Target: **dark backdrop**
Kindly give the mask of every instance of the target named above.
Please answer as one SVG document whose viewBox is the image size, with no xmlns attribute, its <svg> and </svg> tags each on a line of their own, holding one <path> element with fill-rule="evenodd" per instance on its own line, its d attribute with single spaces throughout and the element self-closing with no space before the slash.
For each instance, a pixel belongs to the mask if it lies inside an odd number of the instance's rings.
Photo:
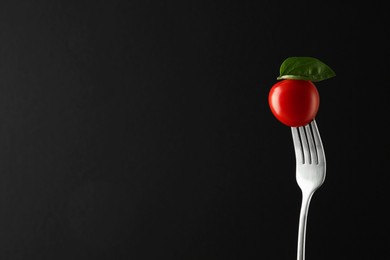
<svg viewBox="0 0 390 260">
<path fill-rule="evenodd" d="M 335 70 L 337 77 L 316 84 L 322 100 L 317 119 L 326 151 L 328 166 L 326 181 L 313 197 L 309 215 L 307 238 L 307 259 L 388 259 L 389 225 L 387 216 L 389 175 L 388 100 L 389 40 L 388 17 L 383 6 L 360 4 L 305 3 L 270 1 L 242 1 L 234 3 L 205 1 L 0 1 L 0 258 L 5 260 L 28 259 L 136 259 L 295 259 L 300 193 L 295 180 L 295 161 L 290 130 L 274 118 L 268 107 L 267 96 L 278 75 L 280 63 L 289 56 L 313 56 L 323 61 Z"/>
</svg>

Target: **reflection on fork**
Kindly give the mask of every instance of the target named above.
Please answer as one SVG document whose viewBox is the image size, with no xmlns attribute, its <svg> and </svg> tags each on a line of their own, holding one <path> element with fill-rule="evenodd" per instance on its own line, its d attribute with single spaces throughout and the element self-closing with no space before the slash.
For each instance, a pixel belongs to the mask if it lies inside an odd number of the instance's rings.
<svg viewBox="0 0 390 260">
<path fill-rule="evenodd" d="M 305 260 L 305 250 L 306 228 L 308 211 L 311 198 L 315 191 L 321 186 L 325 179 L 326 173 L 326 163 L 324 150 L 323 146 L 316 122 L 314 119 L 312 122 L 305 126 L 297 127 L 291 127 L 293 139 L 296 161 L 296 180 L 302 192 L 302 201 L 299 222 L 298 237 L 297 260 Z"/>
</svg>

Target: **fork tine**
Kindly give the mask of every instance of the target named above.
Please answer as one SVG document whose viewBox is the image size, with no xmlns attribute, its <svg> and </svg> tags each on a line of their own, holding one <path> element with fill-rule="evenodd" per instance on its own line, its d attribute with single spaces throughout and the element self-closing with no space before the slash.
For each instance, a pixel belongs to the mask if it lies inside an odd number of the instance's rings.
<svg viewBox="0 0 390 260">
<path fill-rule="evenodd" d="M 304 127 L 299 127 L 300 139 L 301 139 L 302 147 L 304 158 L 304 163 L 310 163 L 310 153 L 309 149 L 306 135 Z"/>
<path fill-rule="evenodd" d="M 308 143 L 310 153 L 310 157 L 311 159 L 310 163 L 316 164 L 318 163 L 316 149 L 312 135 L 311 130 L 310 124 L 309 124 L 305 126 L 305 127 Z"/>
<path fill-rule="evenodd" d="M 318 157 L 318 163 L 325 163 L 325 156 L 323 146 L 319 132 L 315 119 L 311 123 L 313 135 L 316 147 L 316 149 Z"/>
<path fill-rule="evenodd" d="M 296 157 L 296 161 L 301 164 L 304 163 L 303 158 L 303 153 L 300 139 L 297 127 L 291 127 L 293 139 L 295 155 Z"/>
</svg>

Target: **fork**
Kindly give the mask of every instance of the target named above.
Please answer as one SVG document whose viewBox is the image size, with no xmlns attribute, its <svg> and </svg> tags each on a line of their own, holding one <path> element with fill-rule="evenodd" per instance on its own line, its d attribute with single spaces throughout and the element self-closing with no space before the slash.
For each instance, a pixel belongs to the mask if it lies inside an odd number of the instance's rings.
<svg viewBox="0 0 390 260">
<path fill-rule="evenodd" d="M 305 251 L 306 231 L 307 219 L 310 201 L 314 193 L 324 182 L 326 174 L 326 163 L 324 150 L 323 146 L 316 122 L 314 119 L 309 124 L 299 127 L 291 127 L 295 153 L 296 161 L 296 180 L 302 192 L 302 200 L 299 221 L 297 256 L 297 260 L 305 260 Z"/>
</svg>

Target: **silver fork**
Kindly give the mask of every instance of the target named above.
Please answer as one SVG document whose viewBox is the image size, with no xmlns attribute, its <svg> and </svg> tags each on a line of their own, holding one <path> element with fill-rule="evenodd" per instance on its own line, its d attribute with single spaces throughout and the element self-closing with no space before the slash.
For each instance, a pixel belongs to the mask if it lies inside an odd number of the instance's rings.
<svg viewBox="0 0 390 260">
<path fill-rule="evenodd" d="M 302 201 L 299 222 L 297 256 L 297 260 L 305 260 L 305 250 L 306 230 L 308 211 L 311 198 L 314 193 L 324 182 L 326 174 L 326 163 L 324 149 L 315 119 L 312 122 L 305 126 L 297 127 L 291 127 L 296 159 L 296 180 L 302 192 Z"/>
</svg>

